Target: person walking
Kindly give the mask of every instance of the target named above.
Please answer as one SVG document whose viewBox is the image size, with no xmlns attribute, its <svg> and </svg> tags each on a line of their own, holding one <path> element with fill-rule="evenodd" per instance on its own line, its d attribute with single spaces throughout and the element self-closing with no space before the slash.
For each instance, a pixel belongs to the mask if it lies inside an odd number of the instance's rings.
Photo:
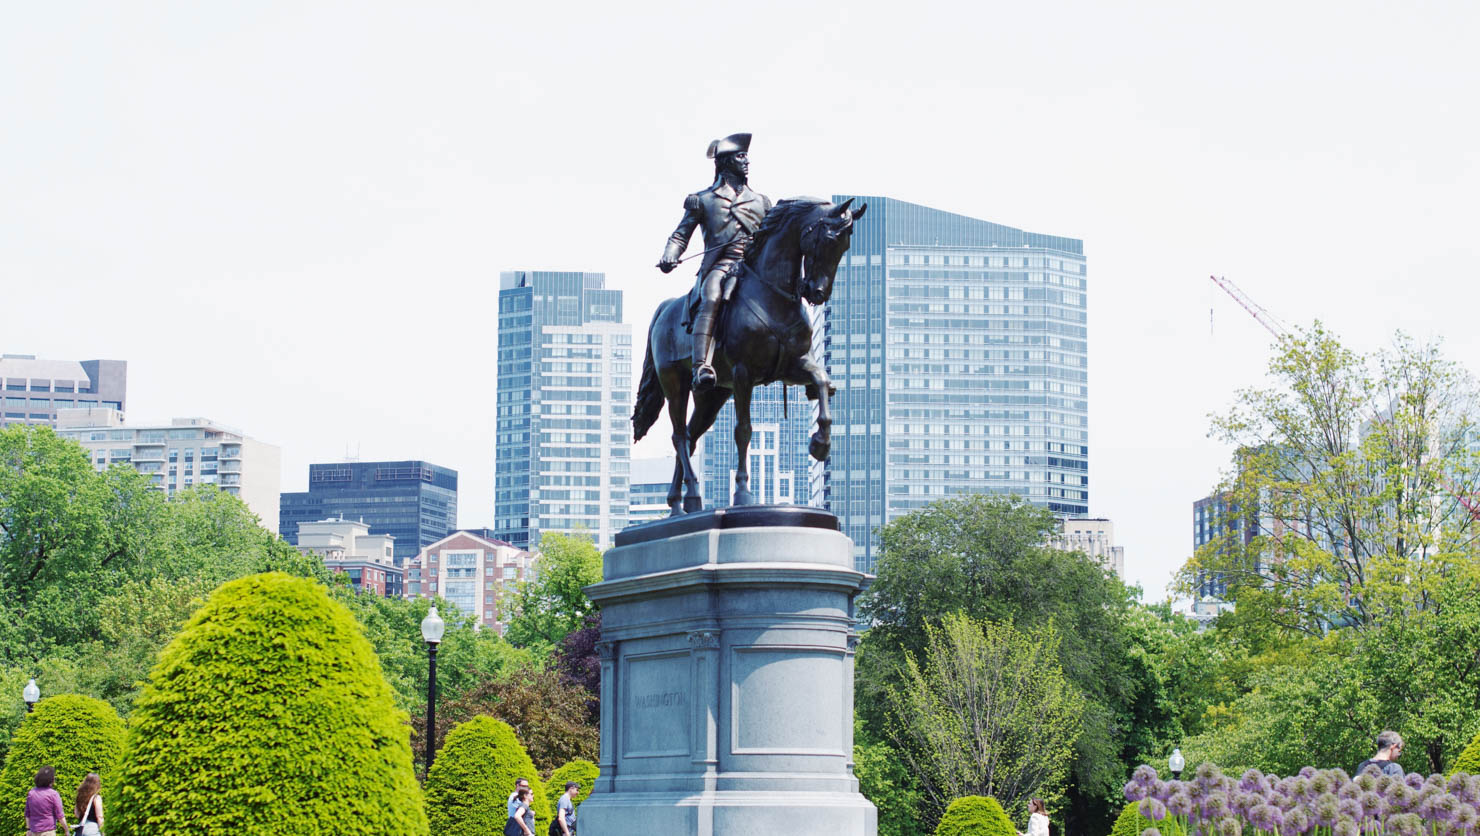
<svg viewBox="0 0 1480 836">
<path fill-rule="evenodd" d="M 79 787 L 74 801 L 74 814 L 77 818 L 81 827 L 81 836 L 102 836 L 103 818 L 103 801 L 100 793 L 101 787 L 100 776 L 96 773 L 89 773 Z"/>
<path fill-rule="evenodd" d="M 535 836 L 534 825 L 534 814 L 531 808 L 532 804 L 532 791 L 525 785 L 516 791 L 503 832 L 504 836 Z"/>
<path fill-rule="evenodd" d="M 61 798 L 53 786 L 55 779 L 55 769 L 50 766 L 42 766 L 34 778 L 34 786 L 28 793 L 25 804 L 25 813 L 29 836 L 56 836 L 58 828 L 65 832 L 68 828 Z"/>
<path fill-rule="evenodd" d="M 517 798 L 521 790 L 529 790 L 530 786 L 527 779 L 523 778 L 517 778 L 514 790 L 509 796 L 507 800 L 507 813 L 511 818 L 514 814 L 517 803 Z"/>
<path fill-rule="evenodd" d="M 580 785 L 574 781 L 567 781 L 565 785 L 565 791 L 558 800 L 554 819 L 549 830 L 549 836 L 573 836 L 576 832 L 576 820 L 575 799 L 580 791 Z"/>
<path fill-rule="evenodd" d="M 1378 750 L 1376 754 L 1358 765 L 1353 775 L 1359 777 L 1368 766 L 1376 766 L 1383 775 L 1394 776 L 1404 776 L 1404 771 L 1401 765 L 1396 762 L 1401 755 L 1404 745 L 1404 741 L 1399 733 L 1386 729 L 1377 736 L 1376 743 Z"/>
<path fill-rule="evenodd" d="M 1032 798 L 1028 804 L 1030 815 L 1026 836 L 1049 836 L 1049 821 L 1045 803 L 1042 799 Z"/>
</svg>

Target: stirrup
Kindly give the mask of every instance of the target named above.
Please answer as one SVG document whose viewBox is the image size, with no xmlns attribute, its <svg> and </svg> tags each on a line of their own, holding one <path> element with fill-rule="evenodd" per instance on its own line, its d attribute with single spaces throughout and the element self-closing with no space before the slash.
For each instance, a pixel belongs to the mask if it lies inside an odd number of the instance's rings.
<svg viewBox="0 0 1480 836">
<path fill-rule="evenodd" d="M 717 382 L 717 375 L 713 367 L 707 364 L 702 364 L 694 368 L 692 389 L 696 392 L 703 393 L 713 389 Z"/>
</svg>

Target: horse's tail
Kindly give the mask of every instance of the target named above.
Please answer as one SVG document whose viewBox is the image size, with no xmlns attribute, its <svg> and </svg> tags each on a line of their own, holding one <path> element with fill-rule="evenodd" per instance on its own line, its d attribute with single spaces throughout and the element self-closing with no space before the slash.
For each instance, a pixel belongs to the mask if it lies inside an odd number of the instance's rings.
<svg viewBox="0 0 1480 836">
<path fill-rule="evenodd" d="M 654 363 L 652 344 L 652 330 L 661 317 L 656 313 L 648 333 L 646 354 L 636 397 L 632 419 L 634 434 L 634 442 L 642 439 L 658 418 L 665 400 Z"/>
</svg>

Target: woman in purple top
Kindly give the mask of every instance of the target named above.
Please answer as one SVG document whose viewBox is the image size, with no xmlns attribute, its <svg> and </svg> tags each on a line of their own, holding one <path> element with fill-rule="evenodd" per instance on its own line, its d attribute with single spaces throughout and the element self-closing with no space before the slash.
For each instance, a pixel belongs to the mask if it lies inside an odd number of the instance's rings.
<svg viewBox="0 0 1480 836">
<path fill-rule="evenodd" d="M 43 766 L 35 776 L 34 787 L 28 794 L 25 805 L 25 809 L 28 831 L 31 836 L 55 836 L 58 828 L 65 832 L 67 828 L 65 815 L 60 796 L 52 786 L 55 780 L 55 769 L 50 766 Z"/>
</svg>

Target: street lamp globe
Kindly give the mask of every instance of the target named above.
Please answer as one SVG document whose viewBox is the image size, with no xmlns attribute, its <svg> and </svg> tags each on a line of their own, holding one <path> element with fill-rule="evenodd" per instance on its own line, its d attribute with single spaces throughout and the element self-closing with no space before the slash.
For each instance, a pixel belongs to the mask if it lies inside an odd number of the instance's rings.
<svg viewBox="0 0 1480 836">
<path fill-rule="evenodd" d="M 40 699 L 40 691 L 35 679 L 31 678 L 27 684 L 23 689 L 23 699 L 27 706 L 29 711 Z"/>
<path fill-rule="evenodd" d="M 445 623 L 438 613 L 436 607 L 432 606 L 426 616 L 421 623 L 421 632 L 424 639 L 428 644 L 438 644 L 442 639 L 445 629 Z"/>
<path fill-rule="evenodd" d="M 1168 761 L 1169 769 L 1173 774 L 1174 778 L 1178 778 L 1185 767 L 1185 759 L 1181 753 L 1179 748 L 1175 748 Z"/>
</svg>

